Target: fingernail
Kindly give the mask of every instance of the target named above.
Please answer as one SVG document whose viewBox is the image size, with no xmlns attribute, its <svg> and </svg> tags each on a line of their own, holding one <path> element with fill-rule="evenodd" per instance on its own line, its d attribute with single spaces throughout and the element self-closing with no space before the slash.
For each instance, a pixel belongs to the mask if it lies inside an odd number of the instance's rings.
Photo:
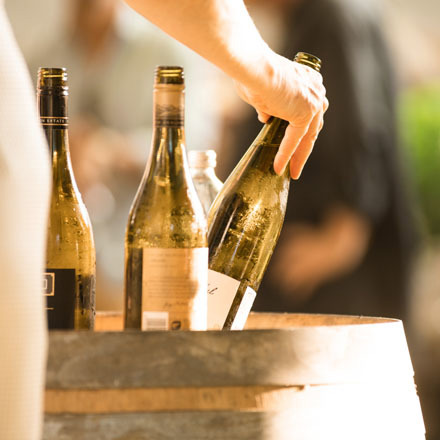
<svg viewBox="0 0 440 440">
<path fill-rule="evenodd" d="M 281 176 L 285 171 L 288 164 L 288 161 L 286 164 L 282 165 L 279 164 L 280 160 L 279 160 L 276 155 L 274 162 L 273 167 L 276 174 Z"/>
<path fill-rule="evenodd" d="M 302 173 L 303 168 L 302 168 L 299 170 L 294 174 L 291 172 L 291 175 L 292 179 L 297 180 L 299 179 Z"/>
</svg>

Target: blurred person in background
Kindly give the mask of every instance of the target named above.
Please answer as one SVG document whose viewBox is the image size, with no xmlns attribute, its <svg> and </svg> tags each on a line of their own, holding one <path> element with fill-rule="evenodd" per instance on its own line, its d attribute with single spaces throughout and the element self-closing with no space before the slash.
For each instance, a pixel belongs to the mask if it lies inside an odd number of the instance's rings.
<svg viewBox="0 0 440 440">
<path fill-rule="evenodd" d="M 393 62 L 387 50 L 382 33 L 381 14 L 377 4 L 372 0 L 361 2 L 349 0 L 276 0 L 271 2 L 249 2 L 257 18 L 262 17 L 265 23 L 277 25 L 270 31 L 280 53 L 291 60 L 298 51 L 310 52 L 321 58 L 323 64 L 321 69 L 331 106 L 314 151 L 300 180 L 292 185 L 284 226 L 276 249 L 255 301 L 253 310 L 264 311 L 350 314 L 406 318 L 417 239 L 413 208 L 408 195 L 406 177 L 402 169 L 396 127 L 396 81 L 392 67 Z M 233 139 L 228 139 L 232 159 L 229 170 L 220 174 L 224 178 L 239 159 L 260 129 L 260 125 L 252 113 L 243 111 L 244 118 L 228 118 L 227 125 L 235 130 Z"/>
</svg>

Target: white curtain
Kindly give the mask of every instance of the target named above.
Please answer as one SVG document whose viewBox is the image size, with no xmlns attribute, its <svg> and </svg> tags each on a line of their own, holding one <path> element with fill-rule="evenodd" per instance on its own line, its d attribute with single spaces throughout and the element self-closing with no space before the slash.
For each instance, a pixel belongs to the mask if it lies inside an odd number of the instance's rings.
<svg viewBox="0 0 440 440">
<path fill-rule="evenodd" d="M 0 439 L 5 440 L 32 440 L 41 438 L 43 392 L 46 354 L 47 336 L 42 290 L 42 276 L 44 261 L 45 235 L 50 184 L 47 147 L 38 122 L 35 96 L 24 61 L 21 55 L 6 16 L 2 0 L 0 0 Z"/>
</svg>

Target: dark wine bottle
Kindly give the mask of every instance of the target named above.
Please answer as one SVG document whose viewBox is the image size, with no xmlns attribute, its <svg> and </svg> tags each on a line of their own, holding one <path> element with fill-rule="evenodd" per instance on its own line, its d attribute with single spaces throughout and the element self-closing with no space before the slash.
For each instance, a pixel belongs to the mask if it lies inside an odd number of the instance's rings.
<svg viewBox="0 0 440 440">
<path fill-rule="evenodd" d="M 46 271 L 44 275 L 44 293 L 47 297 L 48 329 L 93 329 L 95 314 L 95 249 L 91 225 L 87 211 L 77 187 L 72 168 L 70 158 L 68 132 L 68 94 L 67 73 L 65 68 L 40 68 L 38 73 L 37 96 L 41 123 L 46 135 L 52 161 L 52 173 L 53 179 L 50 206 L 46 258 Z"/>
<path fill-rule="evenodd" d="M 226 181 L 210 209 L 208 216 L 209 269 L 208 274 L 208 329 L 227 329 L 238 330 L 243 328 L 255 298 L 257 291 L 278 239 L 284 219 L 290 182 L 288 166 L 282 175 L 277 175 L 273 168 L 273 162 L 289 122 L 271 116 L 241 160 Z M 320 71 L 321 61 L 312 55 L 301 52 L 295 56 L 295 61 Z"/>
</svg>

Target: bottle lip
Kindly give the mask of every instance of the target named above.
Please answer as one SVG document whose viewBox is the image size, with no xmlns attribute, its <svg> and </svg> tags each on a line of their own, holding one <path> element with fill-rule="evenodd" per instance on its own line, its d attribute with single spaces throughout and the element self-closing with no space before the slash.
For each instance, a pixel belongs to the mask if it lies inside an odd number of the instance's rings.
<svg viewBox="0 0 440 440">
<path fill-rule="evenodd" d="M 155 70 L 155 85 L 160 84 L 169 84 L 184 85 L 184 71 L 183 67 L 179 66 L 157 66 Z"/>
<path fill-rule="evenodd" d="M 64 67 L 40 67 L 38 71 L 37 90 L 40 91 L 48 91 L 52 90 L 66 93 L 68 90 L 68 78 L 67 69 Z"/>
<path fill-rule="evenodd" d="M 188 156 L 189 164 L 190 168 L 199 168 L 201 169 L 210 167 L 215 168 L 217 162 L 216 159 L 217 154 L 216 154 L 215 150 L 210 149 L 208 150 L 188 150 Z"/>
<path fill-rule="evenodd" d="M 320 72 L 320 71 L 322 64 L 321 60 L 317 57 L 316 56 L 306 52 L 298 52 L 295 56 L 294 61 L 304 65 L 308 66 L 317 71 Z"/>
</svg>

